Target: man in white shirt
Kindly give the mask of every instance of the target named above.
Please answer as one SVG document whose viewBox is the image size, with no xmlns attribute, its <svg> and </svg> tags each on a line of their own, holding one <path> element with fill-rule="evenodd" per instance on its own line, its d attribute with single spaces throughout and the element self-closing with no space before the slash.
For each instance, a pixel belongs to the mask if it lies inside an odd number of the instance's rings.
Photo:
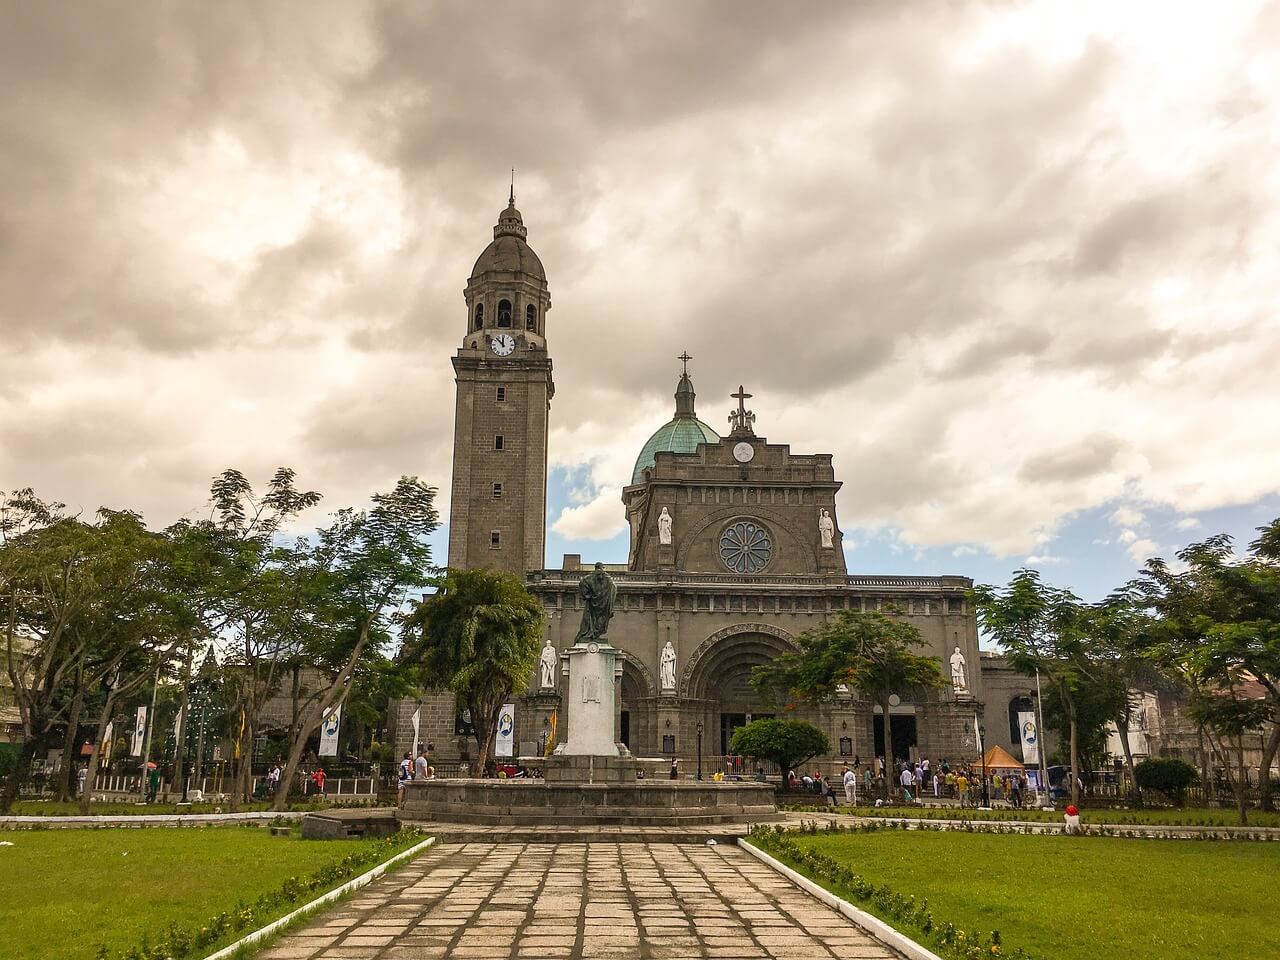
<svg viewBox="0 0 1280 960">
<path fill-rule="evenodd" d="M 847 804 L 852 806 L 856 804 L 856 775 L 850 767 L 846 765 L 843 774 L 843 785 Z"/>
<path fill-rule="evenodd" d="M 425 749 L 422 749 L 414 763 L 414 780 L 425 780 L 429 778 L 429 764 L 426 755 Z"/>
<path fill-rule="evenodd" d="M 914 776 L 910 766 L 904 766 L 901 776 L 900 781 L 903 791 L 903 800 L 909 803 L 913 802 L 913 798 L 911 788 L 914 782 Z"/>
</svg>

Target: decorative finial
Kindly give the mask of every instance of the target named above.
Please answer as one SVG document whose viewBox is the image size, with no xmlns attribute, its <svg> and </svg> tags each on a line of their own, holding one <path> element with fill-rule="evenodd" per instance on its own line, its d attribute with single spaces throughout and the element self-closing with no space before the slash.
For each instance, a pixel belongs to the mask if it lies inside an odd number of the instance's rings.
<svg viewBox="0 0 1280 960">
<path fill-rule="evenodd" d="M 691 355 L 688 354 L 686 349 L 680 356 L 676 358 L 682 361 L 683 365 L 682 375 L 687 377 L 687 364 L 689 360 L 693 359 Z"/>
<path fill-rule="evenodd" d="M 511 170 L 511 184 L 509 198 L 509 205 L 514 206 L 514 167 Z"/>
</svg>

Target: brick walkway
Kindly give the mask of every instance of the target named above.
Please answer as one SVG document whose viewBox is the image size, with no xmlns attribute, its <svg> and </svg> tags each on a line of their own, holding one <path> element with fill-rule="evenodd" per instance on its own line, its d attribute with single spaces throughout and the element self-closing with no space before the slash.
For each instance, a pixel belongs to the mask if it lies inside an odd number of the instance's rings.
<svg viewBox="0 0 1280 960">
<path fill-rule="evenodd" d="M 468 842 L 440 844 L 258 955 L 260 960 L 430 960 L 434 958 L 710 958 L 895 958 L 899 956 L 735 846 L 595 842 L 542 844 Z"/>
</svg>

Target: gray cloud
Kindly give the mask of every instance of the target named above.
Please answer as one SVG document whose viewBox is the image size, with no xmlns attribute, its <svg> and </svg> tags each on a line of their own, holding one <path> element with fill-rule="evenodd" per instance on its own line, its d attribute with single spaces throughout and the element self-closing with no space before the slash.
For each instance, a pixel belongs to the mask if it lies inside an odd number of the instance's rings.
<svg viewBox="0 0 1280 960">
<path fill-rule="evenodd" d="M 595 487 L 616 486 L 634 439 L 669 408 L 678 352 L 690 349 L 703 417 L 719 426 L 733 386 L 747 382 L 771 440 L 834 453 L 845 482 L 841 513 L 927 543 L 959 538 L 997 550 L 1023 550 L 1059 517 L 1129 488 L 1199 509 L 1253 495 L 1280 472 L 1254 436 L 1245 462 L 1177 442 L 1181 434 L 1229 445 L 1234 405 L 1264 402 L 1276 366 L 1274 249 L 1280 238 L 1271 116 L 1277 98 L 1254 67 L 1280 36 L 1277 15 L 1170 13 L 1166 40 L 1102 11 L 1061 22 L 1049 6 L 966 3 L 903 10 L 892 4 L 807 3 L 803 13 L 773 3 L 582 4 L 242 3 L 17 5 L 0 38 L 0 224 L 0 489 L 34 478 L 63 499 L 130 498 L 161 519 L 189 510 L 218 468 L 291 463 L 334 504 L 409 471 L 448 485 L 453 353 L 465 324 L 461 288 L 504 200 L 507 168 L 516 166 L 518 200 L 553 290 L 549 335 L 557 376 L 553 459 L 591 468 Z M 1229 463 L 1201 476 L 1198 459 Z"/>
</svg>

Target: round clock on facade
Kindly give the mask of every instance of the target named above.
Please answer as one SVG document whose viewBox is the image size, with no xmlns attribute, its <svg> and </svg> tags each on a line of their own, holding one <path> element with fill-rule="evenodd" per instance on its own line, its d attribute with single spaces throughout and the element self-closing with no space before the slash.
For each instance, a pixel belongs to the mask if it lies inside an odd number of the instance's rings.
<svg viewBox="0 0 1280 960">
<path fill-rule="evenodd" d="M 750 462 L 754 456 L 754 448 L 750 443 L 743 441 L 735 445 L 732 452 L 735 459 L 739 462 L 744 464 Z"/>
<path fill-rule="evenodd" d="M 499 334 L 490 340 L 490 348 L 495 355 L 503 357 L 510 355 L 514 350 L 516 346 L 516 342 L 513 336 L 509 334 Z"/>
</svg>

